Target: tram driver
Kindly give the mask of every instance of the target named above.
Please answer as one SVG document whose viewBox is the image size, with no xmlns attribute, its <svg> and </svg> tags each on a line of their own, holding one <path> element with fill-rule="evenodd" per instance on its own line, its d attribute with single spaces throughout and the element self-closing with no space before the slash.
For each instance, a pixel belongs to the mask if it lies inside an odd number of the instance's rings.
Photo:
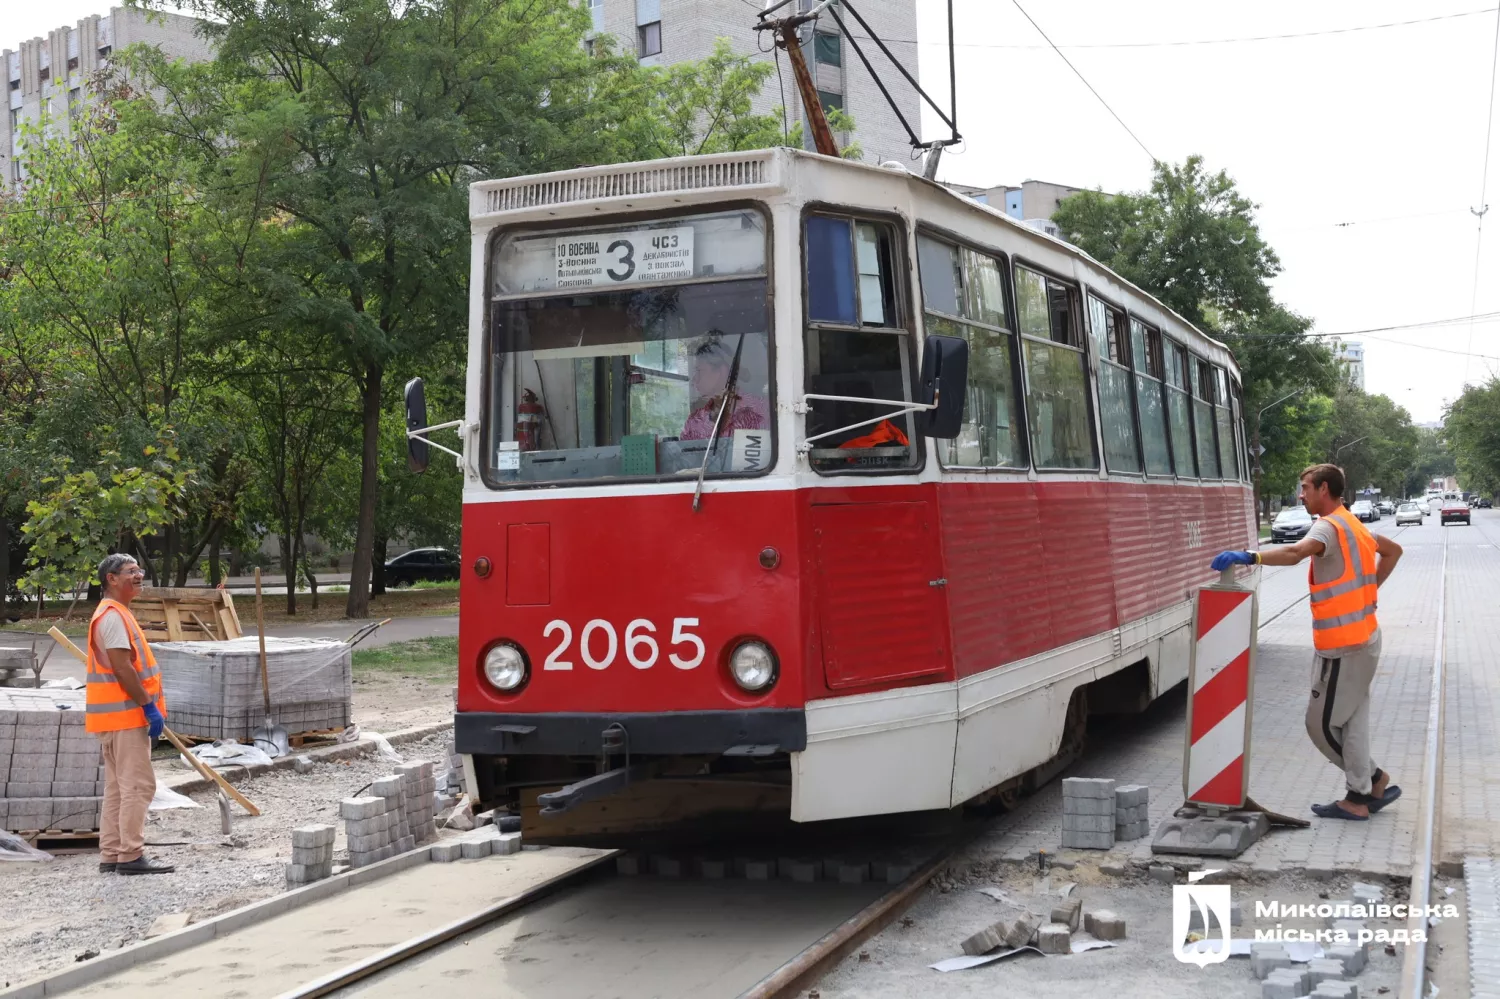
<svg viewBox="0 0 1500 999">
<path fill-rule="evenodd" d="M 690 413 L 685 422 L 680 440 L 704 440 L 709 438 L 728 393 L 729 398 L 719 430 L 719 437 L 728 436 L 736 429 L 759 430 L 769 429 L 769 406 L 765 397 L 745 391 L 746 370 L 765 370 L 762 343 L 755 337 L 744 337 L 743 342 L 731 341 L 716 329 L 709 334 L 693 355 L 690 373 Z M 755 358 L 750 357 L 751 351 L 758 352 Z"/>
</svg>

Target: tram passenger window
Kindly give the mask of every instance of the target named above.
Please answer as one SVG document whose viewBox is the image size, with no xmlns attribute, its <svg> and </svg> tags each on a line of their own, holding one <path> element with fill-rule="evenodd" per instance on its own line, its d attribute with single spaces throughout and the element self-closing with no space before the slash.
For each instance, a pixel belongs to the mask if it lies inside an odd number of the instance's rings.
<svg viewBox="0 0 1500 999">
<path fill-rule="evenodd" d="M 957 439 L 937 442 L 940 458 L 949 467 L 1026 467 L 1020 415 L 1020 397 L 1017 391 L 1015 341 L 1006 317 L 1002 276 L 999 262 L 993 257 L 923 235 L 917 238 L 926 333 L 964 337 L 970 344 L 967 392 L 964 407 L 964 421 Z"/>
<path fill-rule="evenodd" d="M 1101 434 L 1107 469 L 1111 471 L 1140 473 L 1141 459 L 1138 452 L 1129 354 L 1124 341 L 1125 315 L 1090 294 L 1088 301 L 1090 325 L 1099 355 L 1099 384 L 1101 415 Z"/>
<path fill-rule="evenodd" d="M 1239 383 L 1231 378 L 1232 416 L 1235 430 L 1236 450 L 1240 480 L 1250 481 L 1250 469 L 1253 463 L 1248 451 L 1247 430 L 1244 423 L 1244 408 L 1241 387 Z"/>
<path fill-rule="evenodd" d="M 1216 446 L 1213 407 L 1214 384 L 1211 367 L 1208 362 L 1195 358 L 1190 358 L 1190 366 L 1192 377 L 1194 425 L 1197 443 L 1198 467 L 1202 478 L 1220 478 L 1218 455 Z"/>
<path fill-rule="evenodd" d="M 1037 468 L 1098 468 L 1093 440 L 1084 354 L 1080 332 L 1078 294 L 1073 287 L 1019 265 L 1014 269 L 1018 316 L 1020 320 L 1026 384 L 1026 400 L 1033 461 Z"/>
<path fill-rule="evenodd" d="M 819 215 L 809 216 L 805 228 L 807 309 L 806 369 L 808 394 L 892 401 L 895 407 L 872 402 L 811 400 L 806 425 L 810 464 L 817 471 L 896 470 L 913 466 L 917 457 L 911 414 L 890 415 L 911 400 L 910 333 L 902 325 L 897 284 L 899 254 L 895 228 L 882 223 Z"/>
<path fill-rule="evenodd" d="M 1188 356 L 1184 348 L 1169 341 L 1166 345 L 1167 397 L 1174 468 L 1178 477 L 1197 477 L 1192 430 L 1191 403 L 1187 392 L 1188 380 Z"/>
<path fill-rule="evenodd" d="M 1227 377 L 1223 368 L 1214 365 L 1213 371 L 1215 379 L 1215 418 L 1218 436 L 1218 448 L 1222 479 L 1236 479 L 1240 476 L 1237 464 L 1235 422 L 1231 411 Z"/>
<path fill-rule="evenodd" d="M 1154 475 L 1171 475 L 1172 469 L 1163 378 L 1164 372 L 1162 339 L 1160 333 L 1133 319 L 1129 323 L 1133 358 L 1135 362 L 1136 393 L 1147 473 Z"/>
</svg>

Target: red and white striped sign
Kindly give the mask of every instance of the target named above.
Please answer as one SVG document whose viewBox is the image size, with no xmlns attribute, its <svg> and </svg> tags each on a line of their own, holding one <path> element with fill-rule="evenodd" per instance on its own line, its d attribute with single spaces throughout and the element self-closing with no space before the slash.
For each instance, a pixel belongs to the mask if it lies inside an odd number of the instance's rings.
<svg viewBox="0 0 1500 999">
<path fill-rule="evenodd" d="M 1195 640 L 1190 663 L 1187 753 L 1184 769 L 1184 797 L 1189 803 L 1234 809 L 1243 806 L 1247 783 L 1253 638 L 1255 627 L 1255 595 L 1249 590 L 1204 588 L 1198 592 L 1195 616 Z"/>
</svg>

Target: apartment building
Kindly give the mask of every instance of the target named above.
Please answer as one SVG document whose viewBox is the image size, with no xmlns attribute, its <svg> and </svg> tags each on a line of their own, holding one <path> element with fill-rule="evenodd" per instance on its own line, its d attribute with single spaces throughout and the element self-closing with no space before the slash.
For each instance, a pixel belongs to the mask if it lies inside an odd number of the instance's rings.
<svg viewBox="0 0 1500 999">
<path fill-rule="evenodd" d="M 0 189 L 9 189 L 24 176 L 19 156 L 25 125 L 45 122 L 54 134 L 69 135 L 76 116 L 96 94 L 94 82 L 98 73 L 112 71 L 112 54 L 138 42 L 157 46 L 168 56 L 196 61 L 211 58 L 212 46 L 196 32 L 197 19 L 175 14 L 148 12 L 132 8 L 114 7 L 108 14 L 88 16 L 70 27 L 66 25 L 0 53 L 0 65 L 6 82 L 7 113 L 0 121 Z"/>
<path fill-rule="evenodd" d="M 769 34 L 754 31 L 761 0 L 581 0 L 590 7 L 597 34 L 614 36 L 621 51 L 634 51 L 645 65 L 666 65 L 703 58 L 710 55 L 718 38 L 727 38 L 735 51 L 778 65 Z M 855 121 L 855 131 L 839 139 L 859 142 L 865 162 L 892 160 L 910 163 L 912 150 L 908 134 L 871 75 L 826 13 L 812 29 L 804 29 L 804 53 L 824 106 L 844 109 Z M 919 79 L 916 13 L 916 0 L 859 0 L 858 11 L 911 75 Z M 920 99 L 914 89 L 846 12 L 841 14 L 907 121 L 921 135 Z M 791 122 L 806 120 L 790 66 L 783 52 L 779 62 L 780 81 L 773 73 L 753 106 L 759 114 L 783 104 L 783 91 Z M 811 7 L 811 0 L 798 0 L 781 11 Z M 811 134 L 804 134 L 805 145 L 812 149 Z"/>
</svg>

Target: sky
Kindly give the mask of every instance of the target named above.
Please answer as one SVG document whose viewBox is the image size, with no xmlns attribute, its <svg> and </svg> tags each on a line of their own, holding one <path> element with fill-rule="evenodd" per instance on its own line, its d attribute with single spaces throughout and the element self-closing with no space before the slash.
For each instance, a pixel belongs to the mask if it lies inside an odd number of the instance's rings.
<svg viewBox="0 0 1500 999">
<path fill-rule="evenodd" d="M 1037 179 L 1109 191 L 1138 191 L 1149 187 L 1153 157 L 1175 163 L 1199 153 L 1212 170 L 1225 169 L 1258 208 L 1260 229 L 1283 263 L 1273 288 L 1280 302 L 1315 321 L 1314 332 L 1340 334 L 1500 311 L 1500 148 L 1490 156 L 1487 201 L 1493 205 L 1483 244 L 1476 301 L 1476 208 L 1480 203 L 1496 24 L 1495 0 L 1314 0 L 1205 3 L 1200 0 L 1020 0 L 1026 10 L 1130 129 L 1118 123 L 1010 0 L 954 0 L 959 129 L 966 142 L 959 155 L 945 154 L 940 179 L 985 186 Z M 1387 394 L 1420 422 L 1436 421 L 1464 385 L 1500 372 L 1500 324 L 1497 320 L 1349 335 L 1365 345 L 1367 391 Z M 921 78 L 940 103 L 948 98 L 945 3 L 918 0 Z M 1206 40 L 1330 31 L 1454 14 L 1468 15 L 1410 25 L 1273 40 L 1201 45 Z M 924 136 L 939 137 L 945 127 L 928 111 Z"/>
<path fill-rule="evenodd" d="M 1283 304 L 1315 320 L 1314 330 L 1364 342 L 1367 390 L 1387 394 L 1420 422 L 1436 421 L 1464 384 L 1500 371 L 1500 318 L 1432 327 L 1385 329 L 1500 311 L 1500 149 L 1490 156 L 1488 201 L 1495 205 L 1476 271 L 1476 208 L 1480 203 L 1497 16 L 1493 0 L 1236 0 L 1021 0 L 1027 11 L 1140 140 L 1133 139 L 1009 0 L 954 0 L 960 129 L 966 144 L 944 157 L 941 179 L 984 186 L 1038 179 L 1109 191 L 1138 191 L 1150 186 L 1152 157 L 1173 162 L 1201 153 L 1210 169 L 1225 169 L 1256 204 L 1262 230 L 1284 265 L 1273 286 Z M 110 7 L 108 0 L 0 0 L 0 39 L 6 46 Z M 931 93 L 946 100 L 948 77 L 944 0 L 917 0 L 920 76 Z M 1210 40 L 1289 34 L 1305 37 L 1206 44 Z M 928 137 L 943 133 L 930 111 L 923 124 Z M 1424 23 L 1348 31 L 1417 18 Z"/>
</svg>

